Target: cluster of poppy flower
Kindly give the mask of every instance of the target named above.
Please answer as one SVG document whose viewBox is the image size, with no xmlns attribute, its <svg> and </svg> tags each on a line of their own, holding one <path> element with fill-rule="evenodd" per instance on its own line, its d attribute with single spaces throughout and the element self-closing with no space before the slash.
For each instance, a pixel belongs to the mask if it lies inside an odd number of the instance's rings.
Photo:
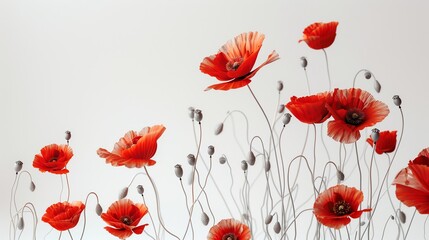
<svg viewBox="0 0 429 240">
<path fill-rule="evenodd" d="M 318 124 L 328 121 L 327 134 L 340 143 L 353 143 L 360 139 L 360 131 L 381 121 L 390 113 L 387 105 L 375 99 L 370 93 L 358 88 L 337 89 L 308 96 L 299 97 L 293 96 L 285 106 L 298 120 L 306 124 Z M 262 67 L 279 59 L 279 55 L 274 50 L 260 66 L 253 69 L 265 35 L 255 32 L 241 34 L 221 47 L 217 54 L 204 58 L 200 66 L 202 72 L 218 79 L 222 83 L 211 85 L 206 89 L 225 90 L 235 89 L 247 86 L 255 75 Z M 130 168 L 145 168 L 156 163 L 153 157 L 157 150 L 157 141 L 166 129 L 162 124 L 144 128 L 141 132 L 129 131 L 116 143 L 112 151 L 101 148 L 96 153 L 112 166 L 124 166 Z M 359 209 L 364 197 L 362 191 L 355 188 L 339 184 L 331 187 L 319 194 L 313 205 L 314 216 L 322 224 L 330 228 L 338 229 L 350 223 L 352 218 L 359 218 L 363 212 L 368 212 L 372 209 Z M 422 214 L 429 214 L 429 148 L 422 151 L 415 159 L 409 162 L 408 166 L 399 172 L 394 181 L 397 198 L 406 205 L 415 207 Z M 149 211 L 147 206 L 124 198 L 112 203 L 106 212 L 102 213 L 101 206 L 96 211 L 109 226 L 104 227 L 108 232 L 121 239 L 126 239 L 133 234 L 141 234 L 148 224 L 139 225 L 141 220 Z M 56 174 L 68 174 L 67 164 L 73 156 L 73 151 L 69 145 L 50 144 L 42 148 L 39 154 L 35 155 L 33 166 L 41 171 Z M 65 231 L 77 226 L 81 213 L 85 211 L 85 205 L 81 201 L 71 202 L 67 201 L 56 203 L 47 208 L 42 220 L 59 231 Z M 247 225 L 235 219 L 224 219 L 211 227 L 208 236 L 208 240 L 247 240 L 252 238 L 252 233 Z M 335 41 L 337 22 L 329 23 L 314 23 L 306 28 L 302 40 L 312 49 L 325 49 Z M 377 154 L 389 153 L 395 151 L 397 131 L 384 131 L 370 136 L 367 141 L 374 149 Z M 71 139 L 69 134 L 66 139 Z"/>
</svg>

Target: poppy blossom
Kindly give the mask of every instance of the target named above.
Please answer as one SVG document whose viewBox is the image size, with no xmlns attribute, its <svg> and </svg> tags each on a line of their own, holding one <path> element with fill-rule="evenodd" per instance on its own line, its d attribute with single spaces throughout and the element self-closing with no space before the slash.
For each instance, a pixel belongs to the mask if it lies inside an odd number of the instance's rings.
<svg viewBox="0 0 429 240">
<path fill-rule="evenodd" d="M 43 221 L 49 224 L 54 228 L 59 231 L 65 231 L 70 229 L 76 226 L 79 220 L 81 214 L 85 207 L 83 203 L 79 201 L 76 201 L 71 203 L 67 202 L 60 202 L 52 205 L 46 209 L 46 213 L 42 217 L 42 221 Z"/>
<path fill-rule="evenodd" d="M 140 221 L 148 212 L 146 205 L 138 203 L 134 203 L 128 199 L 122 199 L 113 203 L 108 209 L 106 213 L 102 213 L 101 217 L 106 223 L 110 225 L 105 227 L 106 230 L 113 235 L 121 239 L 125 239 L 132 235 L 133 233 L 137 234 L 141 234 L 144 230 L 144 228 L 149 224 L 138 225 Z"/>
<path fill-rule="evenodd" d="M 401 170 L 397 175 L 394 180 L 393 184 L 396 185 L 396 195 L 399 200 L 404 204 L 409 207 L 414 206 L 420 214 L 429 214 L 429 148 L 425 148 L 427 149 L 423 149 L 415 159 L 409 162 L 408 167 Z"/>
<path fill-rule="evenodd" d="M 383 131 L 379 133 L 379 138 L 376 143 L 376 146 L 375 151 L 377 154 L 390 153 L 394 151 L 396 147 L 396 145 L 397 131 Z M 368 143 L 373 147 L 374 147 L 374 143 L 372 137 L 371 139 L 371 135 L 367 140 Z"/>
<path fill-rule="evenodd" d="M 206 90 L 214 89 L 217 90 L 227 90 L 239 88 L 246 86 L 251 82 L 251 78 L 264 66 L 279 59 L 279 55 L 274 51 L 268 56 L 267 60 L 258 67 L 252 70 L 265 37 L 263 34 L 256 32 L 250 32 L 248 33 L 242 33 L 233 40 L 228 42 L 220 48 L 219 52 L 215 55 L 213 55 L 204 58 L 200 65 L 200 71 L 211 76 L 216 78 L 224 83 L 215 84 L 206 88 Z"/>
<path fill-rule="evenodd" d="M 63 145 L 51 144 L 46 146 L 41 149 L 40 154 L 35 155 L 33 162 L 33 167 L 38 168 L 42 172 L 48 172 L 56 174 L 64 174 L 69 172 L 66 166 L 73 155 L 73 150 L 67 145 Z"/>
<path fill-rule="evenodd" d="M 360 137 L 360 130 L 372 126 L 381 121 L 389 114 L 389 110 L 386 104 L 373 98 L 371 94 L 363 90 L 355 88 L 341 90 L 335 89 L 332 94 L 330 101 L 326 106 L 329 112 L 330 112 L 334 119 L 327 124 L 328 135 L 333 138 L 333 139 L 342 143 L 352 143 L 357 141 Z"/>
<path fill-rule="evenodd" d="M 304 123 L 311 124 L 317 123 L 321 123 L 330 117 L 330 114 L 325 105 L 326 105 L 327 101 L 328 93 L 324 92 L 325 93 L 320 93 L 315 95 L 300 97 L 299 98 L 295 96 L 291 97 L 290 101 L 285 105 L 288 110 L 299 120 Z"/>
<path fill-rule="evenodd" d="M 250 240 L 251 238 L 251 233 L 249 227 L 246 225 L 237 220 L 233 219 L 223 219 L 217 224 L 212 227 L 211 228 L 208 235 L 207 240 L 224 240 L 228 239 L 239 240 Z"/>
<path fill-rule="evenodd" d="M 339 22 L 333 21 L 334 22 L 325 23 L 317 22 L 312 24 L 305 28 L 302 39 L 298 41 L 300 42 L 305 41 L 309 47 L 316 50 L 327 48 L 334 42 L 336 35 L 336 30 Z"/>
<path fill-rule="evenodd" d="M 157 146 L 157 141 L 162 134 L 165 130 L 165 127 L 161 125 L 156 125 L 154 126 L 145 128 L 139 132 L 134 131 L 130 131 L 126 133 L 124 137 L 120 138 L 118 142 L 116 143 L 112 152 L 107 151 L 106 149 L 100 148 L 97 150 L 97 154 L 102 158 L 106 158 L 106 163 L 109 163 L 114 166 L 125 166 L 131 168 L 135 167 L 139 168 L 143 166 L 149 166 L 153 165 L 157 162 L 151 158 L 156 154 Z"/>
<path fill-rule="evenodd" d="M 326 190 L 319 195 L 316 200 L 313 207 L 313 211 L 316 218 L 320 223 L 328 227 L 338 229 L 350 223 L 352 218 L 359 218 L 363 212 L 367 212 L 371 210 L 371 209 L 358 210 L 360 204 L 363 200 L 363 193 L 359 190 L 353 187 L 348 187 L 344 185 L 336 185 Z"/>
</svg>

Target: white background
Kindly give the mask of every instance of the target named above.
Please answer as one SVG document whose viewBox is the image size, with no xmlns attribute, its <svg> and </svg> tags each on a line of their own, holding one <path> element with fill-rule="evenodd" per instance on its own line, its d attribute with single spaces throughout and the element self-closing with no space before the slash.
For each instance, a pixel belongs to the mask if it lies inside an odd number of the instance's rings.
<svg viewBox="0 0 429 240">
<path fill-rule="evenodd" d="M 29 201 L 37 207 L 39 220 L 49 205 L 59 201 L 61 182 L 59 176 L 32 169 L 33 158 L 43 146 L 53 143 L 65 143 L 64 132 L 69 129 L 72 133 L 71 146 L 75 154 L 68 166 L 72 200 L 83 200 L 90 191 L 98 192 L 104 210 L 117 199 L 118 191 L 127 185 L 139 170 L 108 166 L 95 152 L 100 147 L 111 150 L 115 142 L 129 130 L 137 130 L 155 124 L 164 124 L 167 129 L 159 141 L 158 151 L 155 156 L 157 164 L 149 169 L 160 188 L 162 211 L 167 226 L 182 236 L 187 218 L 179 182 L 173 172 L 174 164 L 181 163 L 187 171 L 186 155 L 196 151 L 191 122 L 187 115 L 187 107 L 193 106 L 204 110 L 202 153 L 212 143 L 216 148 L 215 160 L 223 153 L 241 156 L 229 161 L 237 169 L 244 156 L 238 148 L 234 154 L 221 147 L 235 145 L 230 124 L 224 136 L 215 137 L 212 132 L 216 124 L 224 119 L 228 110 L 244 110 L 251 120 L 251 135 L 267 136 L 266 125 L 257 106 L 246 88 L 224 92 L 203 90 L 217 80 L 199 72 L 199 65 L 203 58 L 215 53 L 226 41 L 243 32 L 256 31 L 264 33 L 266 37 L 257 62 L 262 62 L 272 50 L 277 50 L 281 59 L 263 68 L 254 78 L 250 85 L 271 117 L 276 109 L 277 94 L 275 88 L 278 79 L 284 81 L 285 87 L 280 100 L 284 104 L 293 95 L 301 96 L 307 94 L 304 72 L 299 64 L 299 57 L 306 56 L 309 60 L 308 70 L 313 92 L 328 90 L 323 52 L 309 49 L 305 43 L 297 44 L 306 26 L 317 21 L 339 21 L 335 43 L 327 50 L 334 87 L 350 88 L 355 74 L 361 68 L 372 70 L 382 85 L 382 93 L 374 96 L 389 105 L 392 113 L 379 128 L 396 129 L 400 127 L 400 115 L 390 99 L 397 93 L 402 97 L 406 123 L 404 138 L 392 174 L 393 176 L 424 148 L 429 146 L 427 135 L 429 118 L 427 101 L 429 40 L 428 17 L 429 4 L 425 1 L 236 1 L 227 0 L 207 1 L 137 1 L 133 0 L 115 1 L 62 0 L 48 1 L 0 1 L 0 172 L 1 191 L 0 206 L 0 232 L 2 240 L 8 236 L 10 191 L 14 177 L 14 161 L 24 161 L 24 169 L 31 173 L 37 188 L 35 192 L 28 191 L 29 178 L 23 174 L 17 194 L 18 207 Z M 115 239 L 103 229 L 105 223 L 92 211 L 88 211 L 86 239 Z M 303 128 L 295 119 L 295 128 L 286 139 L 291 156 L 298 154 L 302 146 Z M 154 199 L 147 177 L 139 176 L 130 191 L 130 198 L 136 201 L 141 200 L 134 190 L 135 184 L 143 184 L 147 190 L 146 199 Z M 422 239 L 424 217 L 420 216 L 411 229 L 410 239 Z M 204 239 L 209 229 L 198 223 L 199 211 L 196 218 L 196 239 Z M 222 203 L 215 200 L 212 205 L 219 212 L 218 219 L 229 217 Z M 39 221 L 38 238 L 43 238 L 50 230 L 49 224 Z M 361 77 L 357 85 L 373 93 L 372 84 Z M 30 239 L 31 218 L 27 217 L 23 239 Z M 71 233 L 79 240 L 82 222 Z M 222 167 L 217 163 L 214 170 L 223 179 Z M 54 230 L 45 239 L 58 239 L 58 233 Z M 87 204 L 89 210 L 96 206 L 92 197 Z M 413 209 L 404 208 L 410 220 Z M 337 153 L 338 145 L 334 144 L 331 152 Z M 147 239 L 134 236 L 129 239 Z"/>
</svg>

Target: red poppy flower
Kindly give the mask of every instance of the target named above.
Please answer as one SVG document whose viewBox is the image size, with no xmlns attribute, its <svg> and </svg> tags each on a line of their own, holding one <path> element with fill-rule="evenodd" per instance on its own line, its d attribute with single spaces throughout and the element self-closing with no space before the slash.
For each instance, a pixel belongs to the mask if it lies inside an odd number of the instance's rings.
<svg viewBox="0 0 429 240">
<path fill-rule="evenodd" d="M 81 214 L 85 207 L 85 206 L 81 201 L 76 201 L 71 203 L 67 202 L 60 202 L 52 205 L 46 209 L 46 213 L 42 217 L 42 221 L 43 221 L 49 224 L 54 228 L 59 231 L 63 231 L 68 230 L 76 226 L 79 220 Z"/>
<path fill-rule="evenodd" d="M 48 172 L 56 174 L 64 174 L 70 172 L 66 168 L 67 164 L 72 157 L 73 153 L 72 149 L 67 145 L 62 145 L 52 144 L 46 146 L 41 149 L 41 153 L 36 155 L 33 161 L 33 167 L 38 168 L 42 172 Z"/>
<path fill-rule="evenodd" d="M 305 28 L 304 32 L 303 33 L 303 37 L 299 42 L 303 41 L 306 42 L 309 47 L 316 50 L 323 49 L 328 47 L 334 42 L 336 35 L 336 31 L 338 23 L 338 22 L 334 21 L 332 22 L 326 23 L 322 23 L 320 22 L 314 23 Z"/>
<path fill-rule="evenodd" d="M 157 146 L 157 142 L 158 138 L 162 135 L 165 130 L 165 127 L 161 125 L 157 125 L 145 128 L 138 133 L 135 131 L 129 131 L 116 143 L 112 152 L 107 151 L 106 149 L 100 148 L 97 150 L 97 154 L 101 157 L 106 159 L 106 163 L 109 163 L 114 166 L 125 166 L 131 168 L 135 167 L 139 168 L 143 166 L 149 166 L 153 165 L 157 162 L 151 158 L 156 154 Z"/>
<path fill-rule="evenodd" d="M 316 218 L 320 223 L 328 227 L 338 229 L 350 223 L 352 218 L 359 218 L 363 212 L 367 212 L 371 210 L 371 209 L 358 210 L 360 204 L 363 200 L 363 193 L 359 190 L 353 187 L 348 187 L 344 185 L 336 185 L 326 190 L 319 195 L 316 200 L 313 207 L 313 211 Z"/>
<path fill-rule="evenodd" d="M 207 90 L 211 89 L 222 90 L 227 90 L 234 89 L 246 86 L 251 82 L 251 78 L 264 66 L 279 59 L 278 54 L 274 51 L 268 56 L 267 60 L 258 67 L 253 70 L 252 69 L 255 63 L 260 49 L 265 36 L 257 32 L 250 32 L 248 33 L 243 33 L 238 36 L 232 41 L 230 41 L 223 45 L 217 54 L 204 58 L 200 65 L 201 72 L 217 78 L 218 80 L 223 82 L 223 83 L 211 85 L 205 89 Z"/>
<path fill-rule="evenodd" d="M 329 94 L 328 92 L 323 92 L 325 93 L 320 93 L 315 95 L 302 97 L 298 98 L 295 96 L 291 97 L 290 102 L 286 104 L 286 108 L 288 108 L 291 113 L 299 120 L 304 123 L 310 124 L 319 123 L 323 122 L 330 117 L 330 114 L 326 107 L 327 98 Z"/>
<path fill-rule="evenodd" d="M 334 119 L 328 123 L 328 135 L 333 138 L 333 139 L 342 143 L 352 143 L 356 141 L 360 138 L 360 133 L 359 131 L 367 127 L 372 126 L 381 121 L 388 115 L 389 111 L 387 105 L 380 101 L 374 99 L 371 94 L 363 90 L 355 88 L 341 90 L 335 89 L 329 102 L 326 106 Z"/>
<path fill-rule="evenodd" d="M 106 230 L 113 235 L 121 239 L 125 239 L 133 234 L 141 234 L 144 230 L 144 229 L 148 224 L 137 226 L 143 217 L 148 211 L 147 207 L 143 204 L 138 203 L 134 204 L 131 200 L 127 199 L 122 199 L 115 202 L 108 208 L 107 213 L 102 213 L 101 217 L 106 223 L 110 225 L 105 227 Z"/>
<path fill-rule="evenodd" d="M 223 240 L 227 239 L 242 240 L 250 240 L 251 238 L 251 233 L 249 228 L 247 225 L 243 224 L 239 221 L 234 219 L 223 219 L 217 224 L 213 226 L 210 230 L 208 235 L 207 240 Z"/>
<path fill-rule="evenodd" d="M 394 151 L 396 147 L 396 143 L 397 131 L 383 131 L 379 133 L 379 138 L 376 144 L 375 152 L 378 154 L 389 153 L 393 152 Z M 373 148 L 373 140 L 370 135 L 370 137 L 366 140 Z"/>
<path fill-rule="evenodd" d="M 419 154 L 417 158 L 412 161 L 410 161 L 407 168 L 401 170 L 395 178 L 393 184 L 396 185 L 396 195 L 399 200 L 407 206 L 411 207 L 414 206 L 420 214 L 429 214 L 429 148 L 427 148 L 422 150 Z"/>
</svg>

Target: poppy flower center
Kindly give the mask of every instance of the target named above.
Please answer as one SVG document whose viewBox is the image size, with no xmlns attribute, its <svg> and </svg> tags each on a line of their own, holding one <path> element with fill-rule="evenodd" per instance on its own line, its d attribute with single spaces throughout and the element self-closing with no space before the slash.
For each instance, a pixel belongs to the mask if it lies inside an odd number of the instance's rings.
<svg viewBox="0 0 429 240">
<path fill-rule="evenodd" d="M 365 116 L 364 112 L 359 109 L 349 109 L 346 114 L 346 115 L 345 119 L 346 123 L 357 126 L 364 122 L 365 118 Z"/>
<path fill-rule="evenodd" d="M 58 159 L 60 154 L 59 155 L 59 151 L 55 150 L 53 154 L 49 160 L 49 162 L 57 162 Z"/>
<path fill-rule="evenodd" d="M 134 137 L 132 141 L 133 141 L 133 144 L 137 144 L 138 140 L 142 137 L 141 136 L 137 136 L 135 137 Z"/>
<path fill-rule="evenodd" d="M 238 57 L 236 58 L 235 58 L 229 61 L 226 65 L 226 69 L 229 71 L 234 70 L 232 71 L 236 71 L 242 63 L 243 62 L 243 58 L 239 57 Z"/>
<path fill-rule="evenodd" d="M 349 203 L 348 203 L 343 200 L 336 202 L 333 207 L 333 211 L 335 215 L 340 216 L 346 215 L 350 213 L 351 212 L 351 208 Z"/>
<path fill-rule="evenodd" d="M 121 218 L 121 222 L 127 225 L 130 225 L 132 222 L 131 218 L 130 218 L 126 216 Z"/>
<path fill-rule="evenodd" d="M 230 233 L 226 234 L 222 237 L 222 240 L 238 240 L 238 238 L 234 235 L 236 234 Z"/>
</svg>

